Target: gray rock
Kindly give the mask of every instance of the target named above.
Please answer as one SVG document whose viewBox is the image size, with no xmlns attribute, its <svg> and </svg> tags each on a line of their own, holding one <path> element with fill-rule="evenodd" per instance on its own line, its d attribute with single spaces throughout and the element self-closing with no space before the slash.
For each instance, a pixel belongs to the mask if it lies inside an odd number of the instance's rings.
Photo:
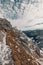
<svg viewBox="0 0 43 65">
<path fill-rule="evenodd" d="M 4 19 L 1 19 L 0 17 L 0 29 L 2 29 L 6 31 L 10 30 L 11 28 L 12 30 L 12 26 L 8 20 Z"/>
</svg>

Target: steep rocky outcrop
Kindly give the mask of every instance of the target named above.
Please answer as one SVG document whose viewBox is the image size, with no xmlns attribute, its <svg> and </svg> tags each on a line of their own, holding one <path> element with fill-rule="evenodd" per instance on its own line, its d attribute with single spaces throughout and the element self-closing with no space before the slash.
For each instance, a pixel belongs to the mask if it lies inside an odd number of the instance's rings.
<svg viewBox="0 0 43 65">
<path fill-rule="evenodd" d="M 41 55 L 40 54 L 40 50 L 37 45 L 34 44 L 31 39 L 26 36 L 25 34 L 18 30 L 14 28 L 13 29 L 11 25 L 7 20 L 3 19 L 0 18 L 0 65 L 41 65 L 39 61 L 36 60 L 39 59 Z"/>
<path fill-rule="evenodd" d="M 6 32 L 10 30 L 11 30 L 12 26 L 9 21 L 5 20 L 7 19 L 1 19 L 0 17 L 0 29 L 2 29 L 6 31 Z"/>
</svg>

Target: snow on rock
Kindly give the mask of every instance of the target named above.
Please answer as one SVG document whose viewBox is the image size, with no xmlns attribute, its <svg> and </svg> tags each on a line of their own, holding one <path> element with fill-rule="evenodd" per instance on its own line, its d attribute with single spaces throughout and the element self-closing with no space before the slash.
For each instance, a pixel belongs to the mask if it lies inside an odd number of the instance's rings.
<svg viewBox="0 0 43 65">
<path fill-rule="evenodd" d="M 0 63 L 1 65 L 41 65 L 41 63 L 43 60 L 42 60 L 41 54 L 40 54 L 40 50 L 39 47 L 33 43 L 33 42 L 22 32 L 20 30 L 18 30 L 12 27 L 11 27 L 11 25 L 8 24 L 9 21 L 6 20 L 4 19 L 0 19 Z M 37 61 L 38 58 L 38 61 Z M 5 27 L 7 27 L 5 28 Z M 7 29 L 6 29 L 7 28 Z"/>
<path fill-rule="evenodd" d="M 4 32 L 0 31 L 0 64 L 3 65 L 9 64 L 9 61 L 10 63 L 12 59 L 11 58 L 11 50 L 7 44 L 6 46 L 6 36 Z"/>
</svg>

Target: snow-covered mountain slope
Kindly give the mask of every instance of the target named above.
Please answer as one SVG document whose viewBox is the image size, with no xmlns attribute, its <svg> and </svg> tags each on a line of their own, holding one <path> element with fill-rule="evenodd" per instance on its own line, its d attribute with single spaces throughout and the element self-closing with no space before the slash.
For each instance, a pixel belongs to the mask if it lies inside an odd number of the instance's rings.
<svg viewBox="0 0 43 65">
<path fill-rule="evenodd" d="M 32 30 L 41 28 L 39 29 L 43 29 L 43 0 L 0 0 L 0 17 L 3 17 L 11 21 L 12 26 L 14 27 L 14 26 L 21 30 L 30 30 L 31 29 Z M 13 21 L 13 22 L 12 23 L 12 21 Z"/>
<path fill-rule="evenodd" d="M 10 22 L 4 19 L 0 19 L 0 65 L 7 65 L 5 64 L 10 65 L 22 65 L 20 64 L 25 65 L 43 65 L 42 62 L 43 64 L 43 50 L 40 51 L 39 47 L 33 43 L 31 39 L 28 37 L 22 32 L 21 31 L 14 28 L 13 29 L 10 23 L 8 23 Z"/>
</svg>

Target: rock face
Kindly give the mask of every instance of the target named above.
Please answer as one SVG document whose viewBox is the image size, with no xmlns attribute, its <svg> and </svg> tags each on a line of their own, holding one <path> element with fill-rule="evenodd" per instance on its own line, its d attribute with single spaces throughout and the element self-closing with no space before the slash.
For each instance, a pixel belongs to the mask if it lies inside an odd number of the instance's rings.
<svg viewBox="0 0 43 65">
<path fill-rule="evenodd" d="M 11 55 L 11 50 L 9 46 L 7 45 L 6 44 L 6 36 L 4 32 L 2 31 L 0 31 L 0 65 L 5 65 L 10 63 L 8 62 L 12 62 Z"/>
<path fill-rule="evenodd" d="M 6 20 L 4 19 L 0 19 L 0 65 L 41 65 L 39 61 L 36 60 L 39 59 L 40 55 L 40 50 L 37 45 L 34 44 L 31 39 L 28 38 L 25 34 L 20 31 L 16 30 L 18 29 L 12 28 L 12 27 L 10 23 Z"/>
<path fill-rule="evenodd" d="M 12 26 L 9 21 L 5 20 L 7 19 L 1 19 L 0 17 L 0 29 L 2 29 L 6 31 L 10 30 L 12 27 Z"/>
</svg>

